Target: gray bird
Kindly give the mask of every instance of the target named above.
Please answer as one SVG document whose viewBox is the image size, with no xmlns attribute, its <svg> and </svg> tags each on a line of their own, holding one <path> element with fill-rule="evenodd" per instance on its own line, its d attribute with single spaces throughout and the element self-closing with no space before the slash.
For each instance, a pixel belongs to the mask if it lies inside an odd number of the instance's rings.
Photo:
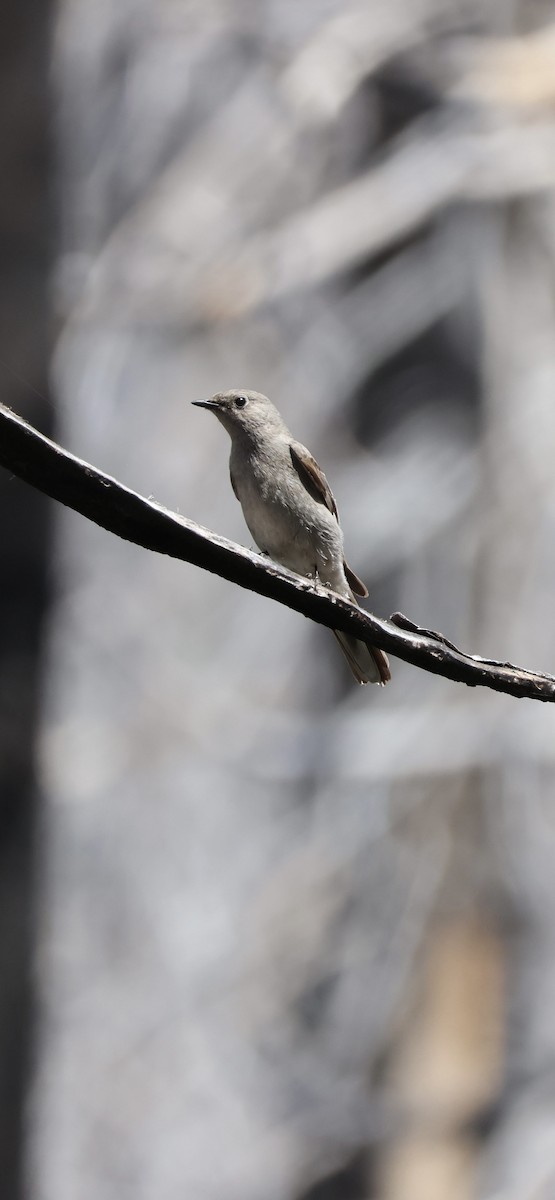
<svg viewBox="0 0 555 1200">
<path fill-rule="evenodd" d="M 247 526 L 259 549 L 283 566 L 303 576 L 314 578 L 341 596 L 356 603 L 355 596 L 368 596 L 367 588 L 346 563 L 336 503 L 324 474 L 309 451 L 292 437 L 275 405 L 263 394 L 249 390 L 231 390 L 191 403 L 214 412 L 231 437 L 230 472 L 232 488 L 241 505 Z M 368 647 L 365 643 L 342 631 L 333 631 L 356 679 L 361 684 L 370 682 L 384 684 L 391 678 L 387 656 L 381 649 Z"/>
</svg>

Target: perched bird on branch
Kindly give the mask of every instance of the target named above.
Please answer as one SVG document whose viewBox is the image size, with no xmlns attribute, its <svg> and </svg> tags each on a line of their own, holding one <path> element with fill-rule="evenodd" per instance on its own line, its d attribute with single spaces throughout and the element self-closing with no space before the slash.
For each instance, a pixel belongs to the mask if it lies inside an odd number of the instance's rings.
<svg viewBox="0 0 555 1200">
<path fill-rule="evenodd" d="M 356 603 L 356 596 L 368 596 L 367 588 L 345 562 L 342 533 L 335 500 L 324 474 L 308 450 L 293 439 L 276 407 L 266 396 L 255 391 L 231 390 L 191 403 L 212 410 L 231 436 L 230 472 L 232 488 L 241 505 L 247 526 L 259 549 L 287 569 L 320 582 L 332 591 Z M 333 632 L 358 682 L 385 684 L 391 678 L 387 656 L 383 651 L 339 630 Z"/>
</svg>

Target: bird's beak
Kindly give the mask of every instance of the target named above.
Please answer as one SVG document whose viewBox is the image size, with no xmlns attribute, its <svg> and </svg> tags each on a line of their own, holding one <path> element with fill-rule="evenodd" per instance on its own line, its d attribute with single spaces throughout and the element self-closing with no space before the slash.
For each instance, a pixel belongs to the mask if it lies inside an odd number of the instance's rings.
<svg viewBox="0 0 555 1200">
<path fill-rule="evenodd" d="M 202 407 L 211 410 L 218 410 L 220 406 L 217 400 L 211 399 L 203 399 L 199 400 L 193 401 L 191 403 L 196 406 Z"/>
</svg>

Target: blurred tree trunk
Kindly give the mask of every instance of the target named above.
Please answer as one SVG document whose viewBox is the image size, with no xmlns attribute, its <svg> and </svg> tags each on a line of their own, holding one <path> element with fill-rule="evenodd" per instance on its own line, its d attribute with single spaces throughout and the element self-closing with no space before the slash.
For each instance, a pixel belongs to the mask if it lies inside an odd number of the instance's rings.
<svg viewBox="0 0 555 1200">
<path fill-rule="evenodd" d="M 552 192 L 505 207 L 490 224 L 485 282 L 484 356 L 486 387 L 482 496 L 485 521 L 477 591 L 483 644 L 491 645 L 500 627 L 509 629 L 531 662 L 542 660 L 547 671 L 555 672 L 555 633 L 553 615 L 555 588 L 555 473 L 553 468 L 555 440 L 555 207 Z M 481 1195 L 524 1197 L 555 1194 L 555 1030 L 553 1020 L 555 1001 L 555 856 L 553 718 L 542 734 L 542 722 L 524 713 L 510 736 L 505 735 L 497 773 L 483 780 L 483 794 L 488 797 L 492 877 L 502 886 L 507 920 L 507 1056 L 498 1116 L 487 1145 Z"/>
<path fill-rule="evenodd" d="M 380 1166 L 388 1200 L 447 1195 L 457 1175 L 461 1198 L 475 1194 L 484 1147 L 492 1194 L 533 1161 L 521 1148 L 540 1134 L 539 1181 L 549 1169 L 550 1104 L 537 1088 L 543 1066 L 551 1064 L 553 975 L 552 711 L 440 682 L 397 663 L 387 691 L 353 691 L 321 630 L 220 581 L 124 544 L 62 512 L 64 581 L 53 620 L 51 676 L 43 742 L 49 802 L 41 983 L 42 1038 L 33 1147 L 37 1200 L 181 1200 L 185 1193 L 208 1200 L 371 1195 Z M 551 42 L 516 40 L 516 5 L 492 4 L 476 33 L 476 5 L 385 0 L 367 7 L 317 0 L 302 6 L 164 3 L 96 6 L 75 0 L 60 8 L 57 48 L 65 211 L 59 277 L 64 326 L 56 357 L 65 440 L 76 451 L 145 492 L 228 535 L 249 540 L 228 483 L 223 432 L 185 402 L 228 385 L 258 386 L 277 400 L 294 432 L 322 459 L 339 499 L 350 561 L 366 577 L 377 612 L 400 608 L 472 649 L 549 669 L 552 657 L 553 519 L 552 114 L 549 87 L 513 91 L 515 53 L 528 80 Z M 499 1077 L 517 1061 L 510 1026 L 489 1037 L 507 1009 L 505 987 L 518 1010 L 529 1087 L 519 1082 L 527 1116 L 515 1135 Z M 528 939 L 504 938 L 514 911 L 527 923 Z"/>
<path fill-rule="evenodd" d="M 22 1144 L 25 1093 L 32 1049 L 33 995 L 31 964 L 35 886 L 35 841 L 37 798 L 35 747 L 38 708 L 40 635 L 46 602 L 46 571 L 48 548 L 47 506 L 45 500 L 4 473 L 0 481 L 2 585 L 0 589 L 0 1176 L 2 1195 L 17 1198 L 24 1193 Z M 42 0 L 3 0 L 0 45 L 0 361 L 0 400 L 49 431 L 50 407 L 46 394 L 50 331 L 49 278 L 52 239 L 49 116 L 50 5 Z"/>
</svg>

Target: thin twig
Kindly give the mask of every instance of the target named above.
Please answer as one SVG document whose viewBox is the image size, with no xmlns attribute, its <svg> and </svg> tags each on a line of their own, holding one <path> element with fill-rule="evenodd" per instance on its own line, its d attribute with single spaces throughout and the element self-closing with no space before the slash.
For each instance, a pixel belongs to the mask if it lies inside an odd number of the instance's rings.
<svg viewBox="0 0 555 1200">
<path fill-rule="evenodd" d="M 0 464 L 24 481 L 120 537 L 148 549 L 192 563 L 245 588 L 275 600 L 328 627 L 348 632 L 425 670 L 471 686 L 483 686 L 515 696 L 555 702 L 555 676 L 529 671 L 509 664 L 467 655 L 438 633 L 420 627 L 398 613 L 393 622 L 381 619 L 249 550 L 214 533 L 144 497 L 60 447 L 4 406 L 0 406 Z"/>
</svg>

